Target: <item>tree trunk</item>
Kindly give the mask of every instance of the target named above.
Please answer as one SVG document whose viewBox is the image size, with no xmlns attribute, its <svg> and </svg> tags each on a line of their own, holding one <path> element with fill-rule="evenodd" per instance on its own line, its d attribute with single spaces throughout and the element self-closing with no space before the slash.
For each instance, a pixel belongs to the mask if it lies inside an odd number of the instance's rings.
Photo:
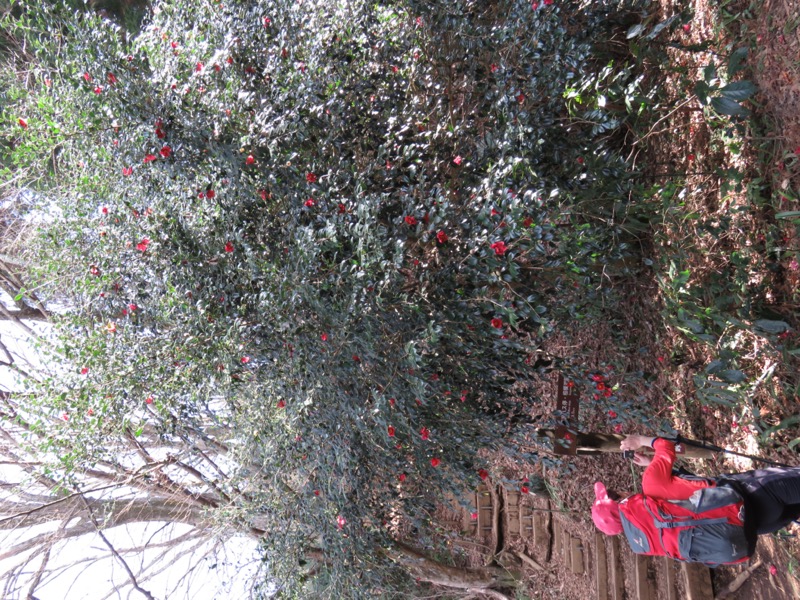
<svg viewBox="0 0 800 600">
<path fill-rule="evenodd" d="M 485 590 L 501 588 L 514 588 L 518 583 L 509 572 L 497 566 L 488 566 L 480 568 L 463 568 L 444 565 L 429 558 L 418 551 L 397 541 L 394 547 L 386 551 L 388 556 L 401 565 L 414 577 L 429 583 L 445 587 L 466 590 Z"/>
</svg>

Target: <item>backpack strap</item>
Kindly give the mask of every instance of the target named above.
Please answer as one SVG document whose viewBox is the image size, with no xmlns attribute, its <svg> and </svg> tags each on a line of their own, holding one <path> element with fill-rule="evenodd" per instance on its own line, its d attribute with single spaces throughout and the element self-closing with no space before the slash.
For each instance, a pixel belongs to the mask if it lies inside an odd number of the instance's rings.
<svg viewBox="0 0 800 600">
<path fill-rule="evenodd" d="M 688 518 L 684 520 L 665 522 L 661 522 L 655 519 L 655 526 L 659 529 L 667 529 L 683 527 L 689 525 L 694 526 L 707 525 L 721 523 L 727 523 L 728 519 L 724 516 L 719 518 L 711 518 L 692 520 Z"/>
</svg>

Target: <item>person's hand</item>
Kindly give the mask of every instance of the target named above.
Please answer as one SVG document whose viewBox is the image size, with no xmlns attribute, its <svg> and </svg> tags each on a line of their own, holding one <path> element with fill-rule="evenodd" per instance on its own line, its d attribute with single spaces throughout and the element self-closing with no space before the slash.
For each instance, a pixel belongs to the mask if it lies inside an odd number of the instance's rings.
<svg viewBox="0 0 800 600">
<path fill-rule="evenodd" d="M 639 466 L 646 467 L 652 462 L 652 457 L 638 452 L 634 453 L 633 463 Z"/>
<path fill-rule="evenodd" d="M 621 441 L 620 447 L 622 451 L 635 450 L 644 446 L 650 446 L 654 438 L 648 436 L 644 436 L 636 434 L 625 436 L 627 437 Z"/>
</svg>

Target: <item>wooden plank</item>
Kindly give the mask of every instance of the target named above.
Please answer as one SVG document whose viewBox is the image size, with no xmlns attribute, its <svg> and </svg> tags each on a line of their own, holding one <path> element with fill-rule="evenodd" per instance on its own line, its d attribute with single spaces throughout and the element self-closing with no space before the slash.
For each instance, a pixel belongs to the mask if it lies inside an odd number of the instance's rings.
<svg viewBox="0 0 800 600">
<path fill-rule="evenodd" d="M 651 600 L 651 591 L 648 576 L 649 557 L 637 554 L 634 557 L 634 580 L 637 597 L 637 600 Z"/>
<path fill-rule="evenodd" d="M 562 531 L 561 538 L 561 543 L 563 554 L 563 561 L 568 571 L 572 571 L 572 560 L 571 545 L 572 537 L 568 532 Z"/>
<path fill-rule="evenodd" d="M 605 544 L 606 535 L 596 530 L 594 538 L 595 550 L 594 556 L 595 576 L 595 581 L 597 593 L 596 600 L 609 600 L 608 562 Z"/>
<path fill-rule="evenodd" d="M 623 565 L 620 552 L 620 542 L 618 536 L 613 536 L 609 538 L 611 550 L 611 566 L 610 570 L 612 579 L 611 596 L 613 600 L 624 600 L 624 590 L 625 590 Z"/>
<path fill-rule="evenodd" d="M 713 590 L 709 568 L 697 563 L 682 563 L 681 566 L 686 585 L 686 600 L 714 600 Z"/>
<path fill-rule="evenodd" d="M 662 563 L 666 579 L 665 586 L 666 600 L 678 600 L 675 578 L 675 561 L 668 557 L 662 557 Z"/>
<path fill-rule="evenodd" d="M 573 574 L 579 575 L 583 574 L 585 570 L 583 548 L 582 540 L 577 537 L 572 537 L 570 547 L 570 558 L 571 570 Z"/>
<path fill-rule="evenodd" d="M 505 509 L 504 513 L 505 517 L 506 533 L 509 539 L 517 538 L 521 535 L 522 531 L 520 503 L 520 493 L 515 491 L 505 490 Z"/>
<path fill-rule="evenodd" d="M 558 556 L 561 552 L 562 544 L 562 534 L 560 522 L 554 518 L 553 523 L 553 549 L 554 555 Z"/>
<path fill-rule="evenodd" d="M 545 501 L 544 506 L 547 510 L 533 510 L 531 516 L 533 545 L 539 552 L 543 552 L 543 559 L 546 563 L 552 558 L 552 539 L 553 535 L 551 527 L 551 523 L 552 513 L 548 512 L 550 507 L 549 501 Z M 540 500 L 534 508 L 538 509 L 542 503 Z"/>
</svg>

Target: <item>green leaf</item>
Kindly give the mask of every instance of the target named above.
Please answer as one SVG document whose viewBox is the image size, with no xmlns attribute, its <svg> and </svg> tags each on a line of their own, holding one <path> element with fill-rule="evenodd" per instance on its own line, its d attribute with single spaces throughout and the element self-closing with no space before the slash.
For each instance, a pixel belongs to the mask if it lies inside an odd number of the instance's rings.
<svg viewBox="0 0 800 600">
<path fill-rule="evenodd" d="M 730 116 L 745 116 L 749 114 L 749 111 L 740 105 L 737 101 L 727 97 L 715 97 L 711 99 L 711 105 L 718 113 Z"/>
<path fill-rule="evenodd" d="M 748 54 L 748 47 L 740 47 L 731 54 L 728 61 L 728 76 L 733 76 L 744 67 L 742 65 Z"/>
<path fill-rule="evenodd" d="M 750 98 L 757 90 L 756 86 L 749 81 L 745 80 L 731 83 L 725 86 L 719 90 L 721 95 L 727 98 L 740 101 Z"/>
<path fill-rule="evenodd" d="M 633 25 L 629 28 L 626 34 L 626 39 L 631 39 L 641 35 L 645 28 L 645 25 L 641 23 Z"/>
<path fill-rule="evenodd" d="M 732 369 L 728 370 L 724 370 L 715 374 L 723 380 L 729 383 L 736 384 L 744 382 L 747 378 L 745 374 L 739 370 Z"/>
<path fill-rule="evenodd" d="M 754 322 L 753 324 L 755 328 L 763 332 L 777 335 L 787 331 L 791 328 L 786 322 L 773 320 L 762 319 Z"/>
<path fill-rule="evenodd" d="M 800 217 L 800 211 L 785 211 L 775 214 L 776 218 L 787 218 Z"/>
</svg>

